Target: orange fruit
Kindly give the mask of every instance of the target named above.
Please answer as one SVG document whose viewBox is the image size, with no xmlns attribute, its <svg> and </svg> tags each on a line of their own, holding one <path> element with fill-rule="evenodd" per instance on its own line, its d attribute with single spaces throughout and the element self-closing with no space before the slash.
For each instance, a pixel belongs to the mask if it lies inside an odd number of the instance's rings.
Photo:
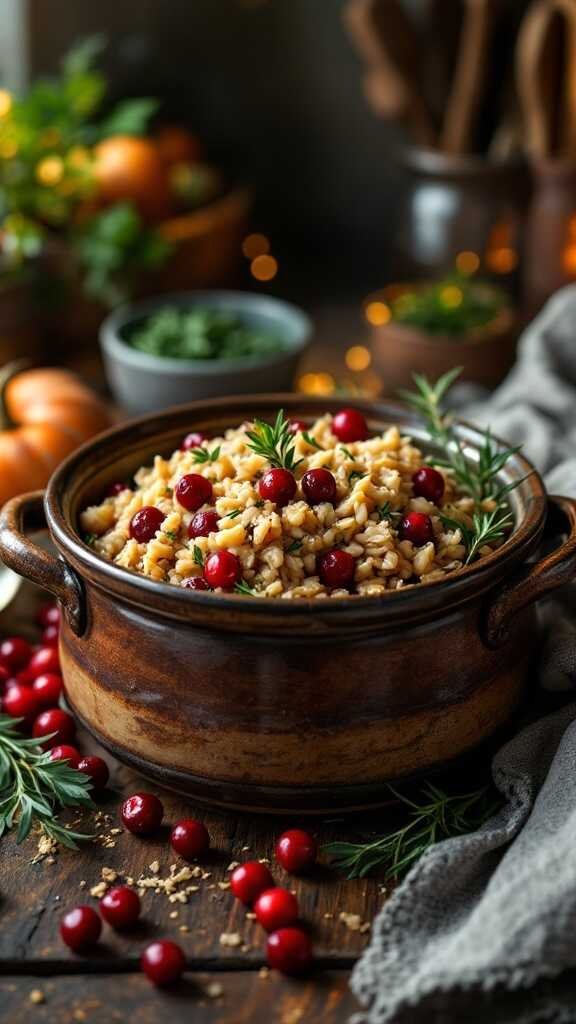
<svg viewBox="0 0 576 1024">
<path fill-rule="evenodd" d="M 203 156 L 203 148 L 199 138 L 187 129 L 178 125 L 166 125 L 158 130 L 155 136 L 155 143 L 162 162 L 169 167 L 175 164 L 198 162 Z"/>
<path fill-rule="evenodd" d="M 106 205 L 122 201 L 132 201 L 146 220 L 152 221 L 159 220 L 169 215 L 171 206 L 170 193 L 166 172 L 155 145 L 149 140 L 131 136 L 112 136 L 99 143 L 94 150 L 94 174 L 98 190 L 98 199 Z"/>
</svg>

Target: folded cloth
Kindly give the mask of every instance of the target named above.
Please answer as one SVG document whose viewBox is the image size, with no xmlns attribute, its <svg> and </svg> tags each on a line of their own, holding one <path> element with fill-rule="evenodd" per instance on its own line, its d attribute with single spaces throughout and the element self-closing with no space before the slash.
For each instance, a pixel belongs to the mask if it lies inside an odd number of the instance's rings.
<svg viewBox="0 0 576 1024">
<path fill-rule="evenodd" d="M 576 945 L 576 704 L 572 704 L 526 728 L 500 751 L 491 766 L 495 783 L 507 801 L 500 812 L 473 834 L 444 841 L 429 849 L 385 904 L 374 924 L 371 942 L 353 972 L 351 986 L 364 1009 L 353 1019 L 370 1024 L 576 1024 Z M 543 474 L 549 491 L 576 497 L 576 286 L 567 287 L 554 297 L 520 340 L 518 363 L 507 379 L 490 398 L 478 402 L 478 393 L 460 391 L 468 419 L 486 425 L 510 443 L 519 444 Z M 576 585 L 568 586 L 545 605 L 540 614 L 542 633 L 540 683 L 546 688 L 569 689 L 576 685 Z"/>
</svg>

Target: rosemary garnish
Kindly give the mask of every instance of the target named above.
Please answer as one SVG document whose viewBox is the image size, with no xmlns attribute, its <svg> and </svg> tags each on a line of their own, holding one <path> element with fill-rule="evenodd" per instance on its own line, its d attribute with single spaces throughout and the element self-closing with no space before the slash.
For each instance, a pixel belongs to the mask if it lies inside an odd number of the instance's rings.
<svg viewBox="0 0 576 1024">
<path fill-rule="evenodd" d="M 252 596 L 258 596 L 256 591 L 250 587 L 246 581 L 242 580 L 236 583 L 234 588 L 234 592 L 245 595 Z"/>
<path fill-rule="evenodd" d="M 307 432 L 303 430 L 302 436 L 308 445 L 320 451 L 324 450 L 320 444 Z"/>
<path fill-rule="evenodd" d="M 165 535 L 171 540 L 174 542 L 177 540 L 177 535 L 176 531 L 170 530 L 164 530 Z"/>
<path fill-rule="evenodd" d="M 346 446 L 342 445 L 340 445 L 340 449 L 342 450 L 349 460 L 353 461 L 357 461 L 355 457 Z"/>
<path fill-rule="evenodd" d="M 202 552 L 198 545 L 194 545 L 193 550 L 193 555 L 194 563 L 201 568 L 205 567 L 204 566 L 204 560 Z"/>
<path fill-rule="evenodd" d="M 207 449 L 198 447 L 198 448 L 191 449 L 191 452 L 194 463 L 198 464 L 213 463 L 219 458 L 221 450 L 219 446 L 210 451 Z"/>
<path fill-rule="evenodd" d="M 351 485 L 353 479 L 357 478 L 362 479 L 369 474 L 356 470 L 354 470 L 349 474 L 348 481 Z"/>
<path fill-rule="evenodd" d="M 299 539 L 295 539 L 289 546 L 286 550 L 285 554 L 295 554 L 300 551 L 304 540 Z"/>
<path fill-rule="evenodd" d="M 459 529 L 462 535 L 463 541 L 467 549 L 465 564 L 469 564 L 476 556 L 482 547 L 493 544 L 501 540 L 513 523 L 512 515 L 510 511 L 498 506 L 489 512 L 475 512 L 472 517 L 473 523 L 472 528 L 460 521 L 441 513 L 440 518 L 443 524 L 452 530 Z"/>
<path fill-rule="evenodd" d="M 88 533 L 83 535 L 83 540 L 85 544 L 92 547 L 97 538 L 96 534 Z"/>
<path fill-rule="evenodd" d="M 374 840 L 362 843 L 334 842 L 324 846 L 324 850 L 333 856 L 335 865 L 346 872 L 348 878 L 363 877 L 375 869 L 383 870 L 385 879 L 398 878 L 405 874 L 430 846 L 444 839 L 474 831 L 496 811 L 500 804 L 491 787 L 485 786 L 470 793 L 450 795 L 428 781 L 421 787 L 421 800 L 411 799 L 389 786 L 391 792 L 410 813 L 407 823 Z"/>
<path fill-rule="evenodd" d="M 231 520 L 235 519 L 236 518 L 240 515 L 242 514 L 242 509 L 236 509 L 231 512 L 226 514 L 224 518 Z"/>
<path fill-rule="evenodd" d="M 386 501 L 383 505 L 375 507 L 377 513 L 380 521 L 393 519 L 395 517 L 401 518 L 403 513 L 393 510 L 390 502 Z"/>
<path fill-rule="evenodd" d="M 259 419 L 254 420 L 254 430 L 246 432 L 250 442 L 248 446 L 252 451 L 266 459 L 273 467 L 284 468 L 292 472 L 303 460 L 294 461 L 294 436 L 291 432 L 289 421 L 285 419 L 283 410 L 279 410 L 273 426 Z"/>
<path fill-rule="evenodd" d="M 50 760 L 50 753 L 41 750 L 36 739 L 25 739 L 17 728 L 21 720 L 0 714 L 0 836 L 17 825 L 16 841 L 20 843 L 27 837 L 33 824 L 39 824 L 41 829 L 46 835 L 75 850 L 79 842 L 92 837 L 67 829 L 55 820 L 55 816 L 62 807 L 93 807 L 90 792 L 91 782 L 89 777 L 74 769 L 66 761 Z"/>
</svg>

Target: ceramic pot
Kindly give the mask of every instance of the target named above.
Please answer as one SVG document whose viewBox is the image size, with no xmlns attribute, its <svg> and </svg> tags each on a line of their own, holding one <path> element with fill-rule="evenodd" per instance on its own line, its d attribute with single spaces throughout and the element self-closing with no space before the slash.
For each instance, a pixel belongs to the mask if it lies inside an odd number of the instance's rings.
<svg viewBox="0 0 576 1024">
<path fill-rule="evenodd" d="M 502 483 L 525 478 L 509 497 L 516 527 L 499 551 L 441 581 L 369 598 L 317 601 L 289 601 L 204 593 L 162 584 L 109 563 L 81 541 L 77 529 L 79 510 L 98 499 L 113 480 L 127 478 L 156 452 L 170 453 L 191 428 L 214 433 L 257 415 L 270 418 L 281 403 L 291 416 L 307 419 L 344 406 L 346 402 L 291 395 L 229 399 L 200 403 L 137 420 L 100 436 L 70 456 L 52 477 L 46 492 L 21 496 L 6 504 L 0 518 L 0 555 L 9 566 L 58 596 L 63 610 L 60 651 L 67 700 L 85 725 L 114 755 L 171 788 L 220 805 L 261 810 L 338 811 L 379 804 L 387 781 L 439 766 L 479 743 L 507 720 L 520 698 L 537 637 L 533 602 L 576 575 L 576 501 L 547 497 L 539 476 L 520 455 L 514 455 L 501 475 Z M 394 421 L 428 449 L 425 430 L 412 413 L 398 405 L 357 402 L 375 432 Z M 45 518 L 58 553 L 53 557 L 37 547 L 27 534 Z M 457 428 L 470 459 L 476 458 L 482 435 L 462 423 Z M 544 530 L 558 541 L 552 554 L 536 555 Z"/>
</svg>

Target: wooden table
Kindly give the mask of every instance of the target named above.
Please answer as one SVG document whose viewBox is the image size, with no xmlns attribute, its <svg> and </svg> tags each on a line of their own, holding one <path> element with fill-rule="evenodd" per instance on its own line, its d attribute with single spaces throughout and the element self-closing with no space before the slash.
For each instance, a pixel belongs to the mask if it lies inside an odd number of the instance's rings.
<svg viewBox="0 0 576 1024">
<path fill-rule="evenodd" d="M 376 880 L 348 881 L 322 864 L 309 876 L 297 880 L 272 863 L 274 878 L 296 891 L 304 917 L 312 928 L 316 958 L 315 969 L 306 980 L 291 980 L 265 969 L 264 933 L 227 889 L 231 862 L 272 857 L 275 837 L 285 829 L 303 823 L 296 818 L 275 819 L 213 812 L 159 790 L 105 756 L 112 770 L 111 792 L 99 803 L 99 815 L 90 814 L 83 825 L 103 838 L 76 853 L 64 849 L 35 863 L 37 837 L 31 837 L 19 847 L 11 834 L 0 841 L 0 1022 L 10 1024 L 89 1022 L 93 1024 L 138 1020 L 139 1024 L 186 1021 L 234 1024 L 295 1024 L 321 1021 L 325 1024 L 347 1021 L 357 1005 L 347 986 L 351 968 L 369 938 L 369 925 L 384 899 L 383 885 Z M 120 827 L 119 808 L 122 796 L 145 788 L 162 796 L 167 824 L 194 815 L 205 821 L 212 839 L 212 852 L 201 865 L 202 874 L 176 887 L 197 886 L 184 903 L 148 889 L 142 897 L 143 918 L 138 928 L 122 936 L 106 926 L 97 951 L 81 958 L 68 951 L 58 936 L 59 921 L 65 909 L 81 902 L 97 905 L 89 891 L 106 877 L 168 878 L 171 864 L 185 866 L 168 845 L 168 826 L 157 837 L 145 839 L 112 830 Z M 139 971 L 139 956 L 148 940 L 166 936 L 181 943 L 189 966 L 184 981 L 168 990 L 156 990 Z M 40 595 L 24 584 L 16 601 L 0 618 L 0 633 L 29 632 L 32 610 Z M 367 821 L 314 821 L 308 824 L 321 843 L 358 834 Z M 82 749 L 96 751 L 93 743 L 85 736 L 81 738 Z M 369 823 L 377 826 L 377 813 Z"/>
</svg>

